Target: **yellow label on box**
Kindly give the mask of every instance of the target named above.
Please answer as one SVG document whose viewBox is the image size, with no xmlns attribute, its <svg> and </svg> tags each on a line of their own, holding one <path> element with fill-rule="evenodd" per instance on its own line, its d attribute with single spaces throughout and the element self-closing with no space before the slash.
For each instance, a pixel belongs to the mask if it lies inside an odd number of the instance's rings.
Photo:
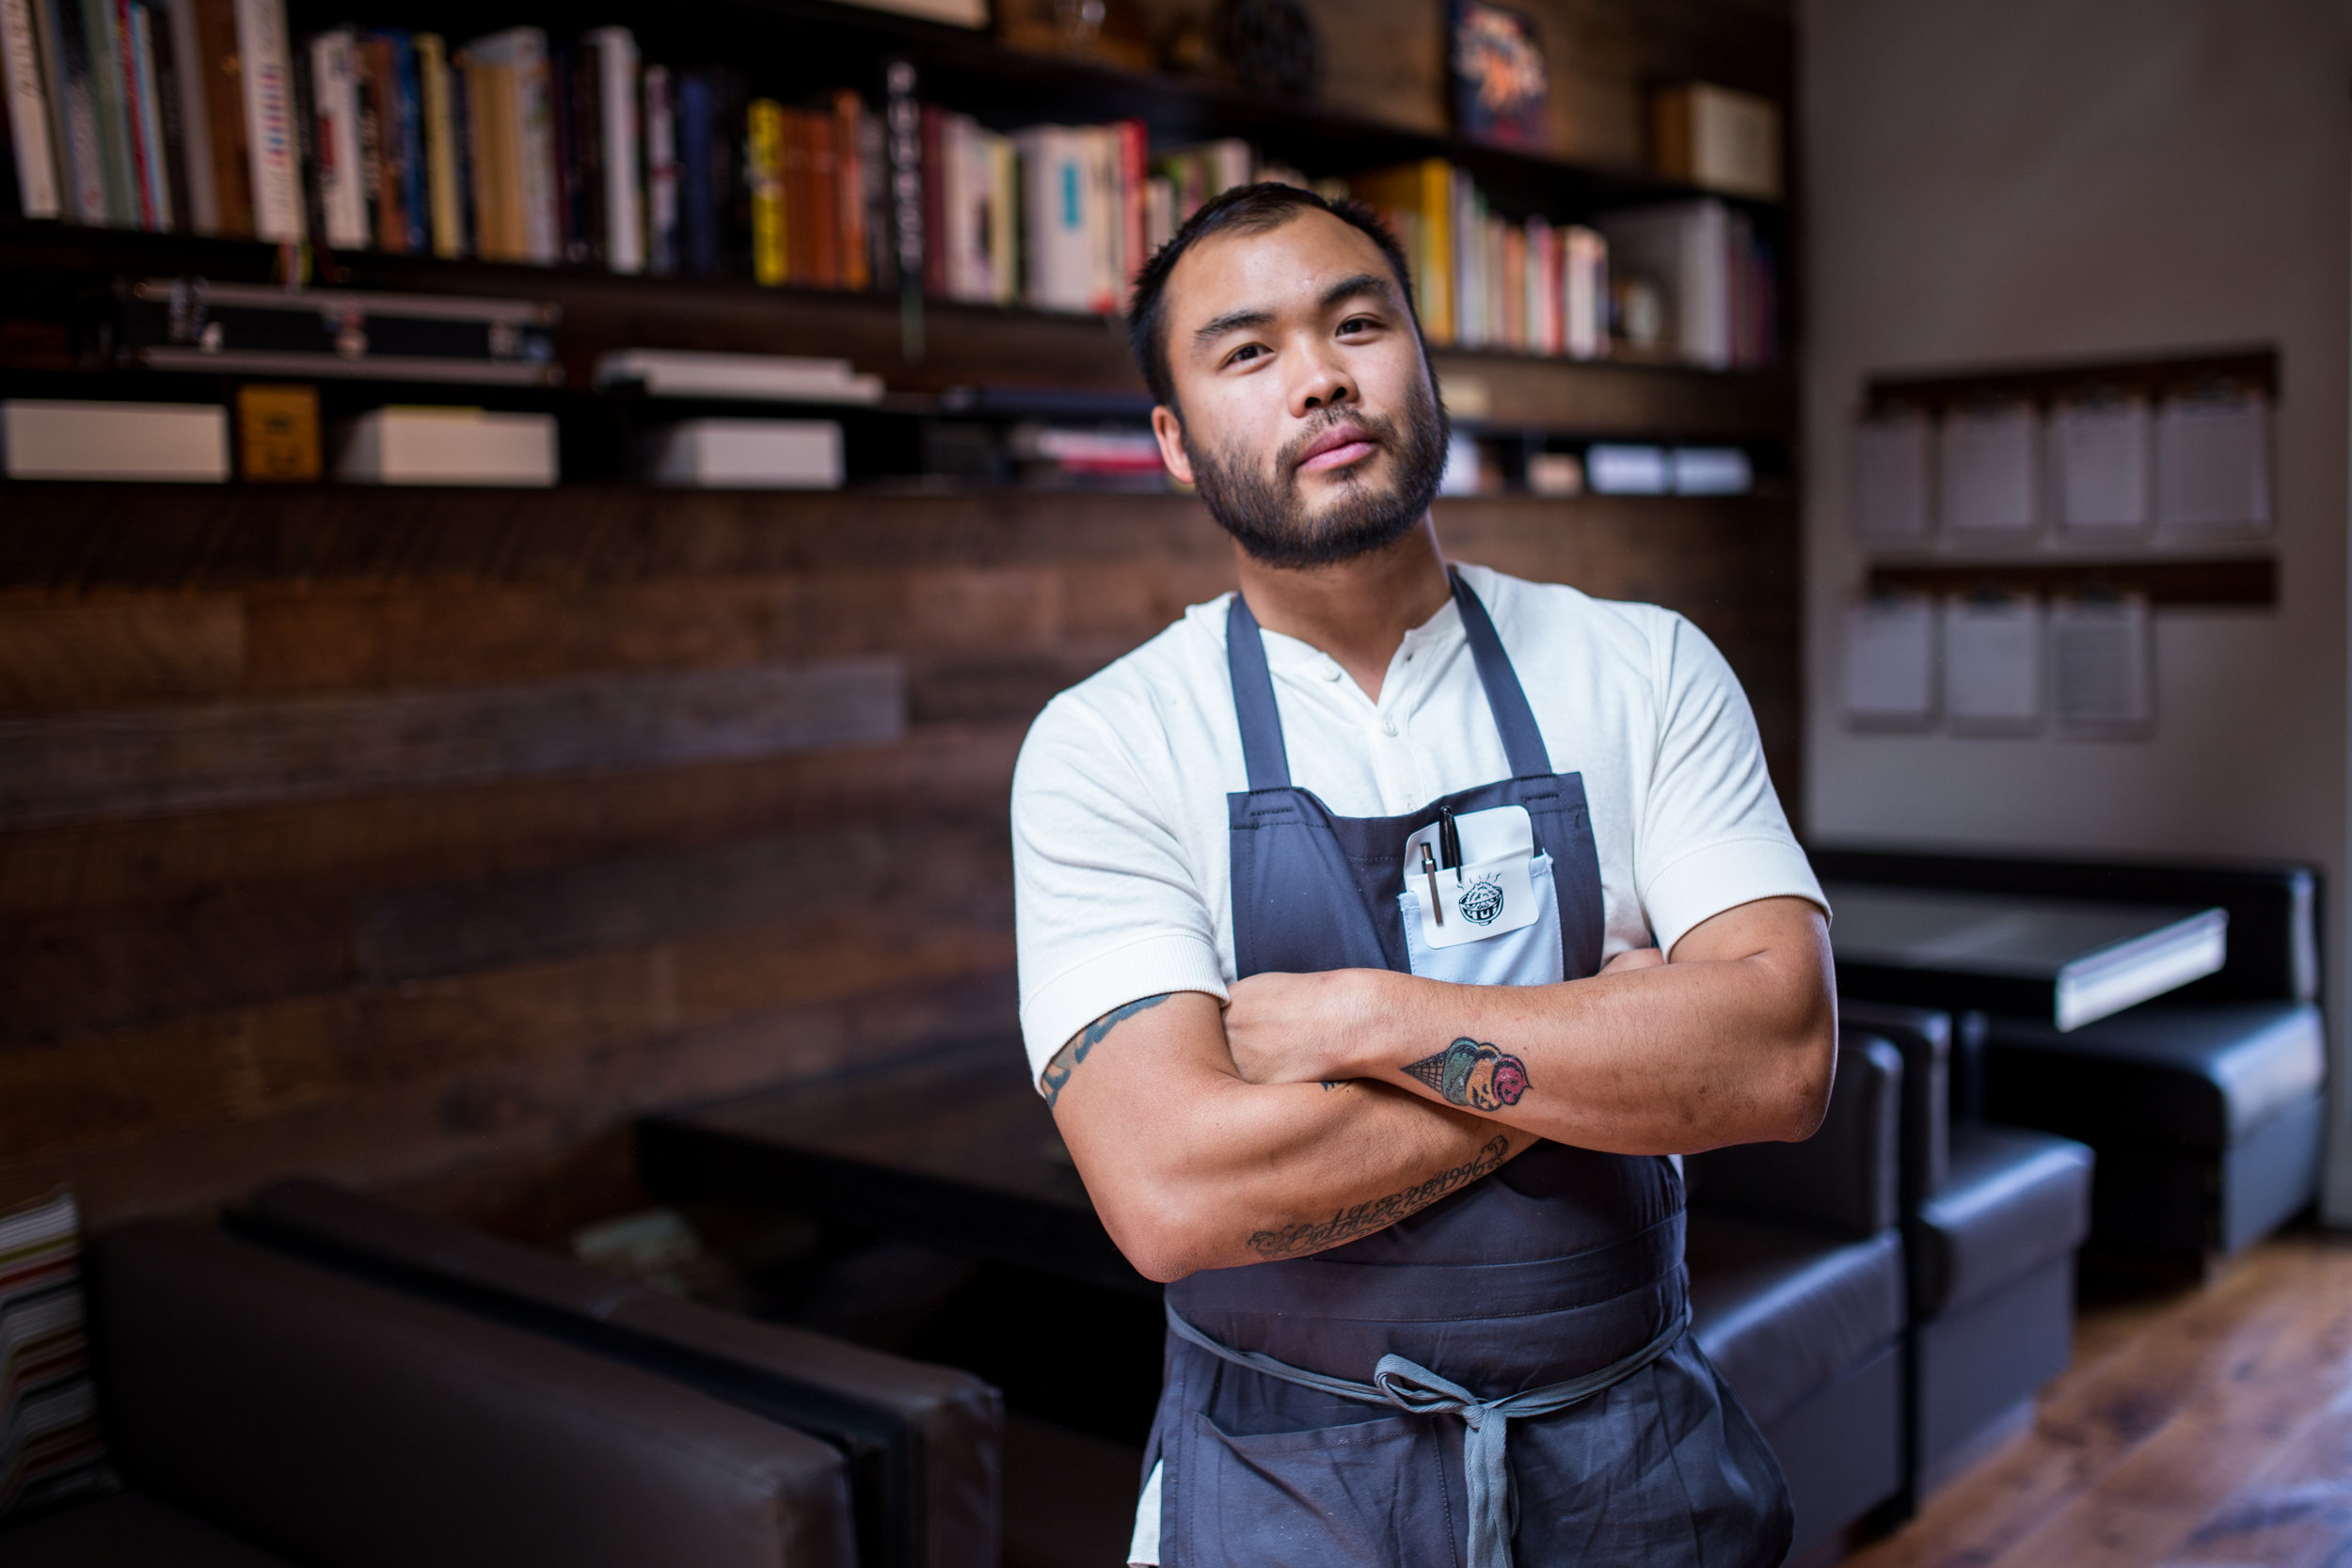
<svg viewBox="0 0 2352 1568">
<path fill-rule="evenodd" d="M 249 482 L 316 482 L 322 471 L 319 400 L 316 387 L 302 385 L 247 385 L 236 389 L 236 408 L 239 436 L 239 477 Z"/>
</svg>

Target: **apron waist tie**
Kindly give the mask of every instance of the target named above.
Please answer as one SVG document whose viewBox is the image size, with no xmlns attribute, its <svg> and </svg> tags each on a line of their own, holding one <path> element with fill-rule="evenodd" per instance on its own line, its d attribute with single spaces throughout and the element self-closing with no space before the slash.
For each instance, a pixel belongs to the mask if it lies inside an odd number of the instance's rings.
<svg viewBox="0 0 2352 1568">
<path fill-rule="evenodd" d="M 1230 1347 L 1186 1322 L 1170 1304 L 1166 1309 L 1170 1329 L 1180 1338 L 1228 1361 L 1311 1390 L 1371 1404 L 1390 1404 L 1414 1415 L 1457 1414 L 1466 1423 L 1465 1455 L 1470 1528 L 1468 1568 L 1511 1568 L 1518 1505 L 1507 1464 L 1507 1426 L 1512 1418 L 1545 1416 L 1583 1402 L 1641 1370 L 1667 1352 L 1686 1332 L 1692 1320 L 1688 1307 L 1656 1338 L 1624 1358 L 1580 1377 L 1494 1401 L 1480 1401 L 1467 1389 L 1398 1354 L 1383 1355 L 1369 1385 L 1299 1369 L 1264 1354 Z"/>
</svg>

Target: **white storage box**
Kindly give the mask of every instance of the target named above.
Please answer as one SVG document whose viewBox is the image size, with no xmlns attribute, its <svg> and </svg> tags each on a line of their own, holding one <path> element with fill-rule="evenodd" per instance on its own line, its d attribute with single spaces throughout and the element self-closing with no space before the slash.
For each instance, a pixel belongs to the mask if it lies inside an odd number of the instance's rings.
<svg viewBox="0 0 2352 1568">
<path fill-rule="evenodd" d="M 835 489 L 844 483 L 842 427 L 836 421 L 714 418 L 687 420 L 657 432 L 647 440 L 646 474 L 656 484 L 692 487 Z"/>
<path fill-rule="evenodd" d="M 212 404 L 18 399 L 0 403 L 0 449 L 8 477 L 19 479 L 224 483 L 230 478 L 229 428 L 226 408 Z"/>
<path fill-rule="evenodd" d="M 344 482 L 386 484 L 550 486 L 558 477 L 557 425 L 553 415 L 539 413 L 496 413 L 460 407 L 389 406 L 359 417 L 342 427 L 335 473 Z"/>
</svg>

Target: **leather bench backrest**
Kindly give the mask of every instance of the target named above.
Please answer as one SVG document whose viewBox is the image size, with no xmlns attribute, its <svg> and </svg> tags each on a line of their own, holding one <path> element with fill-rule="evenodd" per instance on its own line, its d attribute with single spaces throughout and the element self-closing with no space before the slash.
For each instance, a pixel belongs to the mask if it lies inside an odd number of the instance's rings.
<svg viewBox="0 0 2352 1568">
<path fill-rule="evenodd" d="M 309 1568 L 507 1568 L 536 1562 L 577 1568 L 850 1568 L 855 1561 L 844 1473 L 837 1454 L 813 1439 L 640 1370 L 222 1238 L 149 1221 L 104 1235 L 92 1249 L 93 1306 L 104 1420 L 113 1457 L 130 1482 Z"/>
<path fill-rule="evenodd" d="M 2317 873 L 2303 866 L 2091 862 L 1812 847 L 1808 857 L 1822 880 L 2225 910 L 2229 918 L 2226 963 L 2221 971 L 2168 994 L 2163 1002 L 2316 1001 L 2320 984 Z"/>
<path fill-rule="evenodd" d="M 1888 1004 L 1859 1002 L 1841 997 L 1838 1003 L 1841 1028 L 1873 1033 L 1895 1046 L 1903 1057 L 1899 1205 L 1907 1214 L 1944 1185 L 1950 1164 L 1952 1018 L 1948 1012 Z"/>
<path fill-rule="evenodd" d="M 1690 1204 L 1859 1238 L 1893 1227 L 1899 1220 L 1899 1161 L 1903 1061 L 1897 1048 L 1871 1033 L 1843 1028 L 1830 1104 L 1820 1128 L 1805 1142 L 1740 1145 L 1691 1156 L 1684 1162 Z"/>
<path fill-rule="evenodd" d="M 1000 1540 L 1002 1404 L 995 1389 L 971 1374 L 716 1310 L 485 1234 L 393 1207 L 320 1181 L 297 1180 L 263 1188 L 230 1224 L 251 1239 L 643 1368 L 822 1438 L 848 1454 L 863 1568 L 993 1568 Z"/>
</svg>

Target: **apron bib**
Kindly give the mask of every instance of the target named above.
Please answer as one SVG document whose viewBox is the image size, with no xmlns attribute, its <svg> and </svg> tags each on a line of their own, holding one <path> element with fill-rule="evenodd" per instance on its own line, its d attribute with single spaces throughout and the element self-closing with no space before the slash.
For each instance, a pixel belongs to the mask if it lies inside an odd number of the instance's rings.
<svg viewBox="0 0 2352 1568">
<path fill-rule="evenodd" d="M 1160 1562 L 1169 1568 L 1324 1568 L 1327 1565 L 1774 1564 L 1786 1554 L 1791 1519 L 1777 1462 L 1688 1334 L 1681 1180 L 1670 1162 L 1545 1144 L 1389 1228 L 1313 1256 L 1196 1274 L 1169 1286 L 1166 1376 L 1144 1468 L 1160 1467 Z M 1453 794 L 1402 817 L 1343 818 L 1292 782 L 1260 628 L 1239 594 L 1229 611 L 1229 660 L 1250 787 L 1229 798 L 1238 974 L 1365 967 L 1482 984 L 1544 984 L 1598 970 L 1604 917 L 1597 859 L 1581 775 L 1554 773 L 1530 705 L 1482 602 L 1456 573 L 1452 590 L 1513 776 Z M 1446 845 L 1422 863 L 1415 840 Z"/>
</svg>

